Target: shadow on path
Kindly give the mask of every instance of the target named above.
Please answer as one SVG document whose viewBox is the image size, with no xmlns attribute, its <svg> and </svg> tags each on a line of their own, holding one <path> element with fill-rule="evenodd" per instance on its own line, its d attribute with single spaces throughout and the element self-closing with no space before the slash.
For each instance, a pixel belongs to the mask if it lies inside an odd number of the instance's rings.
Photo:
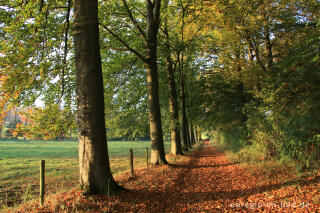
<svg viewBox="0 0 320 213">
<path fill-rule="evenodd" d="M 136 190 L 130 191 L 135 198 L 135 202 L 144 204 L 148 211 L 157 212 L 176 212 L 187 205 L 217 201 L 223 200 L 224 205 L 229 205 L 235 199 L 242 198 L 246 198 L 250 196 L 279 189 L 285 186 L 298 185 L 308 185 L 318 183 L 320 182 L 320 177 L 318 176 L 311 180 L 289 181 L 277 184 L 273 184 L 256 187 L 249 184 L 245 184 L 247 188 L 237 187 L 240 189 L 234 189 L 232 181 L 245 181 L 242 176 L 236 176 L 238 180 L 232 180 L 222 179 L 228 177 L 228 171 L 223 171 L 230 166 L 236 166 L 237 163 L 224 163 L 219 165 L 216 161 L 216 157 L 221 157 L 221 153 L 212 147 L 205 144 L 188 155 L 189 159 L 185 164 L 173 164 L 169 166 L 173 168 L 169 177 L 172 184 L 161 190 L 152 190 L 148 189 Z M 215 182 L 211 181 L 212 176 L 213 176 L 220 181 Z M 205 170 L 211 172 L 209 177 L 204 171 Z M 222 161 L 221 160 L 217 162 L 227 162 L 226 160 Z M 236 167 L 233 171 L 238 171 Z M 211 158 L 209 159 L 202 159 L 204 158 Z"/>
<path fill-rule="evenodd" d="M 192 169 L 201 168 L 210 168 L 225 167 L 238 164 L 240 163 L 227 163 L 229 164 L 213 165 L 190 165 L 174 164 L 169 165 L 172 166 L 174 168 Z"/>
</svg>

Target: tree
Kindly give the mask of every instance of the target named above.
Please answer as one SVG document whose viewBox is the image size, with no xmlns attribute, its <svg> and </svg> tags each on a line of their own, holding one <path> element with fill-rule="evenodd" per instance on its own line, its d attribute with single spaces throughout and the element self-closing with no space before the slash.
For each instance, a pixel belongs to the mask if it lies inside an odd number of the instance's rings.
<svg viewBox="0 0 320 213">
<path fill-rule="evenodd" d="M 182 153 L 182 149 L 180 131 L 179 113 L 178 104 L 177 92 L 176 88 L 175 75 L 174 76 L 177 66 L 177 62 L 174 63 L 172 57 L 171 42 L 169 33 L 168 28 L 168 17 L 170 13 L 169 14 L 168 6 L 168 2 L 166 2 L 165 8 L 167 9 L 165 18 L 163 32 L 165 37 L 164 46 L 165 46 L 164 51 L 165 59 L 166 63 L 167 79 L 169 98 L 170 123 L 171 139 L 171 153 L 175 155 L 183 154 Z"/>
<path fill-rule="evenodd" d="M 69 51 L 72 47 L 70 40 L 70 24 L 71 0 L 56 1 L 50 0 L 26 1 L 4 0 L 1 3 L 0 20 L 0 44 L 1 48 L 0 61 L 0 114 L 6 113 L 12 104 L 22 109 L 35 106 L 38 101 L 49 107 L 54 107 L 57 103 L 62 109 L 69 108 L 75 109 L 74 71 L 74 67 L 72 63 L 73 54 Z"/>
<path fill-rule="evenodd" d="M 77 81 L 76 85 L 77 99 L 79 137 L 79 156 L 80 178 L 80 184 L 87 194 L 106 194 L 109 190 L 111 194 L 115 194 L 120 188 L 114 180 L 110 168 L 106 138 L 106 134 L 104 110 L 104 94 L 99 39 L 98 8 L 98 0 L 75 0 L 74 42 L 76 61 L 76 73 Z M 110 188 L 108 190 L 108 181 Z"/>
<path fill-rule="evenodd" d="M 101 51 L 103 64 L 103 76 L 105 84 L 105 108 L 107 132 L 107 138 L 126 140 L 139 139 L 149 139 L 150 135 L 148 119 L 148 100 L 145 76 L 145 69 L 142 63 L 134 55 L 127 52 L 117 51 L 117 52 L 107 49 L 107 44 L 102 43 Z"/>
<path fill-rule="evenodd" d="M 28 139 L 42 140 L 63 139 L 71 132 L 75 129 L 75 113 L 69 108 L 60 109 L 60 106 L 57 104 L 52 104 L 41 107 L 36 107 L 24 109 L 20 109 L 18 113 L 20 120 L 17 124 L 14 125 L 13 133 L 15 136 L 20 135 Z"/>
<path fill-rule="evenodd" d="M 206 8 L 201 15 L 208 21 L 207 25 L 209 41 L 204 49 L 211 68 L 203 69 L 201 79 L 203 83 L 201 103 L 203 107 L 202 117 L 207 120 L 206 126 L 210 128 L 214 127 L 226 133 L 227 143 L 233 147 L 241 148 L 252 145 L 253 149 L 257 149 L 263 158 L 285 155 L 306 165 L 318 157 L 319 150 L 318 123 L 319 119 L 315 111 L 318 101 L 318 85 L 314 84 L 318 80 L 319 61 L 317 47 L 318 23 L 319 11 L 314 9 L 320 5 L 319 1 L 280 1 L 276 0 L 268 1 L 205 1 Z"/>
<path fill-rule="evenodd" d="M 202 46 L 203 38 L 202 33 L 204 25 L 200 20 L 199 15 L 203 9 L 203 4 L 199 4 L 196 2 L 188 0 L 178 0 L 174 1 L 179 12 L 179 18 L 178 23 L 179 29 L 177 30 L 179 33 L 179 47 L 175 48 L 177 56 L 179 76 L 179 88 L 180 110 L 181 129 L 182 135 L 182 142 L 185 149 L 191 148 L 191 135 L 189 131 L 189 126 L 193 121 L 189 117 L 189 112 L 188 114 L 190 104 L 188 98 L 189 94 L 194 88 L 188 90 L 187 86 L 196 80 L 196 73 L 192 69 L 193 65 L 199 56 Z"/>
<path fill-rule="evenodd" d="M 162 127 L 159 97 L 159 88 L 157 56 L 158 41 L 157 40 L 160 23 L 160 16 L 161 0 L 145 0 L 146 12 L 143 17 L 146 22 L 146 31 L 144 31 L 130 9 L 126 0 L 122 0 L 124 12 L 127 16 L 127 18 L 134 28 L 143 42 L 145 53 L 142 54 L 132 47 L 118 35 L 105 25 L 102 26 L 114 37 L 128 50 L 135 54 L 143 62 L 146 69 L 147 79 L 148 108 L 150 128 L 151 146 L 151 164 L 167 164 L 165 156 Z"/>
<path fill-rule="evenodd" d="M 185 82 L 185 76 L 184 71 L 185 73 L 184 60 L 184 50 L 181 50 L 181 58 L 179 62 L 179 81 L 180 89 L 179 93 L 181 114 L 182 134 L 182 141 L 186 150 L 190 149 L 190 142 L 188 132 L 189 134 L 188 127 L 186 103 Z M 182 2 L 180 2 L 181 4 L 181 11 L 182 9 L 181 16 L 181 39 L 182 43 L 184 42 L 184 38 L 185 18 L 185 12 L 188 6 L 184 6 Z"/>
</svg>

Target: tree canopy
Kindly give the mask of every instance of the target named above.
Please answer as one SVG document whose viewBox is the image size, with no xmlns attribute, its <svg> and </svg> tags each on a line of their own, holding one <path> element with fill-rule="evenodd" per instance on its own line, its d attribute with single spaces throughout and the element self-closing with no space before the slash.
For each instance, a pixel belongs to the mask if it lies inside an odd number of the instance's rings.
<svg viewBox="0 0 320 213">
<path fill-rule="evenodd" d="M 319 160 L 320 146 L 319 103 L 320 97 L 320 67 L 319 52 L 320 2 L 316 0 L 305 1 L 295 0 L 222 0 L 212 1 L 194 0 L 153 1 L 124 0 L 120 1 L 97 1 L 98 11 L 99 38 L 103 83 L 105 123 L 108 139 L 152 139 L 153 163 L 165 163 L 163 140 L 171 137 L 172 145 L 176 147 L 172 152 L 178 154 L 190 147 L 192 135 L 199 133 L 199 129 L 219 132 L 227 135 L 226 143 L 240 149 L 247 147 L 255 147 L 261 150 L 266 158 L 272 157 L 287 156 L 309 166 L 312 161 Z M 11 127 L 14 137 L 40 138 L 44 139 L 55 138 L 75 129 L 75 118 L 79 112 L 76 108 L 76 57 L 74 45 L 75 1 L 69 0 L 58 1 L 48 0 L 27 1 L 23 0 L 2 0 L 0 7 L 0 124 L 5 127 L 4 119 L 13 107 L 18 107 L 22 117 L 28 117 L 28 122 L 17 122 L 15 127 Z M 49 126 L 45 131 L 40 127 Z"/>
</svg>

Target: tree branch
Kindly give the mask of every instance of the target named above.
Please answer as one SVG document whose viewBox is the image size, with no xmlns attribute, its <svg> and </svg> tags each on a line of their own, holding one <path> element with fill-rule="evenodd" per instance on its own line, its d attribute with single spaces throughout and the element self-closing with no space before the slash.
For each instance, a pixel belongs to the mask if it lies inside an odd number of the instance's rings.
<svg viewBox="0 0 320 213">
<path fill-rule="evenodd" d="M 134 18 L 127 4 L 126 0 L 122 0 L 123 3 L 125 7 L 130 20 L 131 20 L 131 21 L 137 29 L 141 38 L 145 41 L 143 42 L 146 42 L 146 36 L 144 32 L 141 28 L 138 23 Z"/>
<path fill-rule="evenodd" d="M 153 2 L 150 0 L 146 0 L 149 7 L 152 9 L 154 8 L 154 2 L 155 0 Z"/>
<path fill-rule="evenodd" d="M 116 34 L 112 31 L 106 26 L 100 23 L 99 23 L 103 28 L 109 32 L 109 34 L 110 34 L 115 38 L 122 44 L 131 52 L 134 54 L 145 63 L 146 62 L 146 58 L 143 56 L 141 54 L 131 47 L 123 40 Z"/>
<path fill-rule="evenodd" d="M 161 4 L 161 0 L 154 0 L 154 5 L 155 9 L 154 16 L 154 23 L 158 24 L 157 25 L 158 28 L 160 24 L 160 12 Z"/>
<path fill-rule="evenodd" d="M 43 38 L 41 42 L 42 44 L 42 50 L 41 61 L 44 57 L 44 54 L 46 51 L 48 45 L 47 44 L 47 33 L 46 33 L 48 21 L 49 11 L 49 7 L 47 7 L 46 11 L 44 24 L 43 29 Z"/>
<path fill-rule="evenodd" d="M 44 0 L 41 0 L 40 3 L 39 13 L 40 12 L 42 12 L 42 9 L 44 5 Z"/>
<path fill-rule="evenodd" d="M 109 50 L 120 51 L 131 51 L 129 49 L 125 47 L 126 48 L 118 48 L 109 46 L 105 46 L 103 47 Z"/>
<path fill-rule="evenodd" d="M 141 11 L 138 7 L 134 7 L 136 11 L 137 10 L 145 19 L 147 17 L 146 14 Z"/>
<path fill-rule="evenodd" d="M 253 37 L 252 36 L 252 40 L 251 41 L 250 35 L 246 35 L 248 36 L 246 38 L 249 44 L 250 48 L 252 48 L 255 53 L 255 56 L 259 64 L 265 73 L 267 71 L 265 66 L 262 61 L 260 57 L 260 56 L 259 52 L 260 53 L 257 45 Z"/>
<path fill-rule="evenodd" d="M 189 43 L 186 43 L 185 47 L 187 47 L 192 44 L 192 42 L 199 36 L 197 35 L 199 34 L 195 33 L 192 38 L 187 42 Z M 202 24 L 198 29 L 197 32 L 200 32 L 204 26 L 206 24 Z"/>
<path fill-rule="evenodd" d="M 66 23 L 65 35 L 64 42 L 64 53 L 63 64 L 62 71 L 61 84 L 62 88 L 61 97 L 59 98 L 59 102 L 60 102 L 64 94 L 65 88 L 65 82 L 64 78 L 65 74 L 65 67 L 67 62 L 68 46 L 68 36 L 70 25 L 70 16 L 72 0 L 68 0 L 67 5 Z"/>
</svg>

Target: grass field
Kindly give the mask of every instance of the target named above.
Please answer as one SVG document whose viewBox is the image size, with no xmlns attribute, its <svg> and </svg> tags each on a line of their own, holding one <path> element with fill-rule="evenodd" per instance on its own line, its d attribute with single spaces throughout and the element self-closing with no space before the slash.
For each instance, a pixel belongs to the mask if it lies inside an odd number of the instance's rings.
<svg viewBox="0 0 320 213">
<path fill-rule="evenodd" d="M 78 163 L 78 142 L 74 141 L 0 141 L 0 209 L 18 204 L 24 201 L 35 198 L 39 190 L 39 163 L 41 159 L 46 160 L 46 187 L 47 193 L 55 193 L 63 190 L 78 183 L 78 174 L 79 170 Z M 127 142 L 108 142 L 109 154 L 112 173 L 115 175 L 122 172 L 129 170 L 129 149 L 133 149 L 134 155 L 134 164 L 135 168 L 143 167 L 147 164 L 145 160 L 146 154 L 146 147 L 150 147 L 150 141 L 129 141 Z M 165 145 L 166 153 L 169 153 L 170 143 L 166 141 Z"/>
</svg>

